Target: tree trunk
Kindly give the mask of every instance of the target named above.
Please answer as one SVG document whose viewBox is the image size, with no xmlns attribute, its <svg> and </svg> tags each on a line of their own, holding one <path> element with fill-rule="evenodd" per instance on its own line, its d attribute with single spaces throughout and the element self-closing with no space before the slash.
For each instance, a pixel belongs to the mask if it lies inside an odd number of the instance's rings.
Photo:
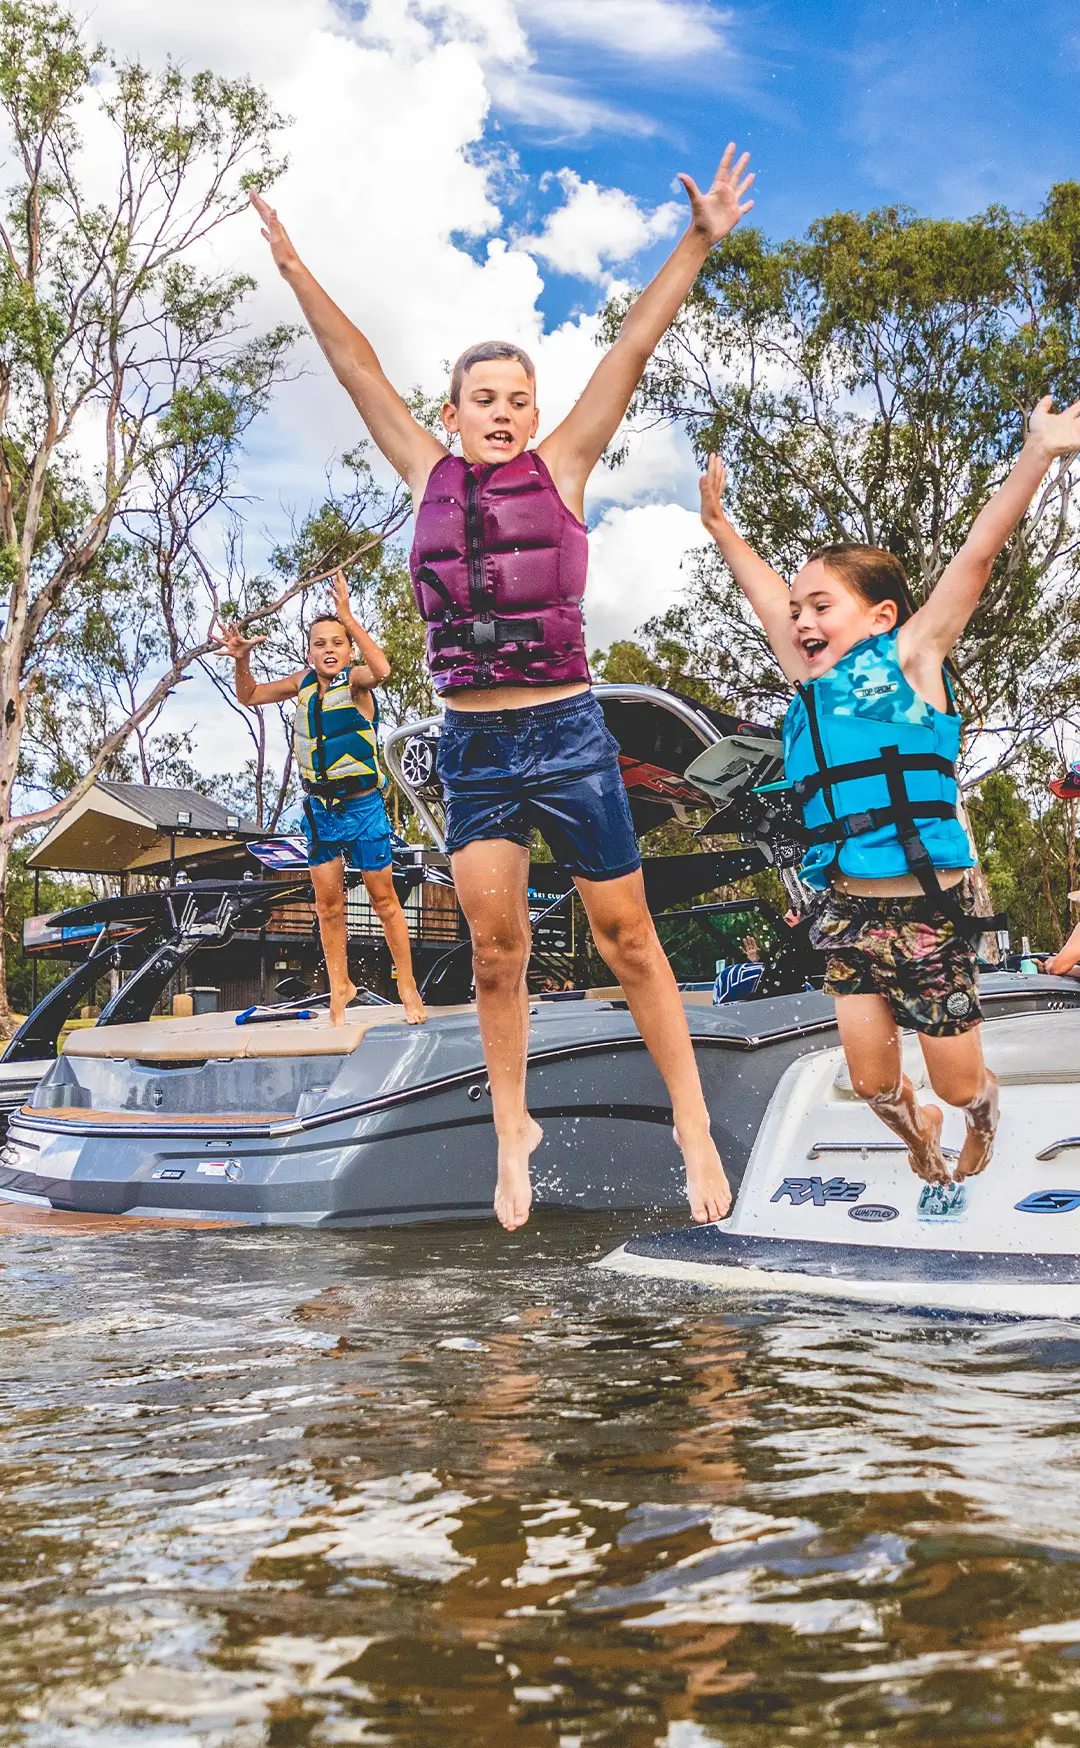
<svg viewBox="0 0 1080 1748">
<path fill-rule="evenodd" d="M 7 872 L 11 843 L 6 833 L 0 831 L 0 1039 L 5 1041 L 11 1038 L 14 1026 L 8 999 L 6 972 L 7 968 L 7 921 L 6 898 Z"/>
</svg>

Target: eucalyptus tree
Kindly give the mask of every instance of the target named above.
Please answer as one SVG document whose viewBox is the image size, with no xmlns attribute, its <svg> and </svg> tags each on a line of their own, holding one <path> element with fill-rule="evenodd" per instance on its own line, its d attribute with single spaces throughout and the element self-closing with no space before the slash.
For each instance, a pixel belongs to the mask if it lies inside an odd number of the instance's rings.
<svg viewBox="0 0 1080 1748">
<path fill-rule="evenodd" d="M 927 220 L 893 207 L 864 215 L 837 213 L 815 222 L 805 238 L 774 244 L 741 227 L 711 256 L 667 341 L 658 349 L 635 404 L 639 419 L 681 422 L 699 459 L 720 450 L 728 463 L 730 513 L 744 534 L 781 574 L 791 576 L 819 546 L 846 538 L 886 546 L 907 565 L 917 599 L 924 598 L 965 536 L 976 511 L 1004 476 L 1022 439 L 1024 413 L 1046 392 L 1062 405 L 1080 393 L 1080 184 L 1053 187 L 1039 216 L 1027 219 L 996 207 L 966 221 Z M 965 715 L 978 731 L 979 770 L 1008 765 L 1055 724 L 1076 723 L 1080 701 L 1080 555 L 1074 466 L 1059 466 L 1004 552 L 957 653 Z M 694 672 L 746 712 L 780 714 L 787 692 L 760 632 L 717 553 L 710 549 L 697 556 L 682 604 L 650 625 L 645 641 L 683 644 Z"/>
<path fill-rule="evenodd" d="M 213 266 L 212 233 L 244 207 L 247 187 L 272 181 L 282 166 L 275 147 L 284 121 L 251 82 L 118 62 L 88 40 L 72 16 L 48 0 L 3 0 L 0 4 L 0 157 L 7 191 L 0 214 L 0 586 L 5 604 L 0 654 L 0 885 L 13 842 L 29 830 L 50 823 L 103 772 L 211 641 L 215 512 L 230 500 L 238 446 L 284 371 L 291 330 L 247 333 L 241 316 L 249 278 Z M 132 694 L 93 722 L 82 712 L 83 741 L 68 795 L 18 812 L 12 796 L 18 779 L 36 775 L 26 724 L 36 702 L 62 721 L 84 658 L 92 662 L 136 599 L 156 617 L 156 647 Z M 8 1018 L 0 962 L 0 1026 Z"/>
</svg>

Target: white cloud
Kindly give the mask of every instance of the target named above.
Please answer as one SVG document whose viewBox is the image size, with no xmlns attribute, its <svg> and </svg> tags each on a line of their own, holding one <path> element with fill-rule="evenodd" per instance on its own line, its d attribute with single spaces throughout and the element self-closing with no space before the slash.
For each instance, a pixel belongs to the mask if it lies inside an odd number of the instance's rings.
<svg viewBox="0 0 1080 1748">
<path fill-rule="evenodd" d="M 272 195 L 304 258 L 347 312 L 364 326 L 393 382 L 439 390 L 444 363 L 476 339 L 494 335 L 524 344 L 538 360 L 543 432 L 567 412 L 599 360 L 597 315 L 585 313 L 546 333 L 539 307 L 543 264 L 593 279 L 675 228 L 678 205 L 643 210 L 628 193 L 561 176 L 566 199 L 535 242 L 507 246 L 500 174 L 506 150 L 487 125 L 494 105 L 517 105 L 516 114 L 569 132 L 632 122 L 538 69 L 524 31 L 538 20 L 530 0 L 375 0 L 354 14 L 330 0 L 190 0 L 182 7 L 162 7 L 157 0 L 96 0 L 90 29 L 117 52 L 159 64 L 170 54 L 192 71 L 204 66 L 265 84 L 279 110 L 294 119 L 285 142 L 291 167 Z M 592 512 L 605 508 L 594 538 L 588 605 L 590 642 L 603 643 L 632 630 L 679 593 L 679 558 L 702 538 L 696 515 L 658 497 L 693 499 L 692 464 L 681 436 L 662 430 L 634 438 L 626 467 L 597 471 L 587 500 Z M 248 497 L 249 564 L 258 564 L 261 536 L 280 537 L 290 508 L 301 514 L 323 494 L 326 462 L 362 435 L 357 415 L 311 341 L 303 341 L 296 357 L 306 373 L 280 390 L 245 459 L 240 485 Z M 238 218 L 216 234 L 215 260 L 257 278 L 248 314 L 254 329 L 297 317 L 293 298 L 271 265 L 254 219 Z M 643 51 L 653 30 L 703 29 L 716 10 L 661 0 L 582 0 L 594 42 L 610 44 L 619 16 Z M 173 708 L 177 723 L 196 717 L 200 761 L 212 770 L 248 756 L 239 732 L 201 680 L 182 690 Z M 565 36 L 586 36 L 557 0 L 547 25 Z M 455 244 L 460 234 L 489 241 L 476 258 Z"/>
<path fill-rule="evenodd" d="M 682 564 L 687 554 L 708 540 L 697 515 L 676 503 L 609 508 L 591 534 L 589 580 L 586 597 L 587 643 L 590 650 L 633 635 L 646 620 L 677 602 L 689 580 Z"/>
<path fill-rule="evenodd" d="M 564 204 L 548 215 L 540 236 L 522 238 L 518 245 L 561 273 L 603 282 L 605 266 L 630 260 L 657 240 L 672 236 L 685 212 L 678 202 L 668 202 L 649 212 L 621 188 L 603 188 L 593 181 L 583 182 L 573 170 L 564 167 L 555 176 L 565 195 Z"/>
<path fill-rule="evenodd" d="M 701 0 L 522 0 L 522 14 L 535 24 L 538 31 L 595 44 L 633 57 L 679 59 L 709 53 L 733 54 L 724 32 L 732 16 Z"/>
</svg>

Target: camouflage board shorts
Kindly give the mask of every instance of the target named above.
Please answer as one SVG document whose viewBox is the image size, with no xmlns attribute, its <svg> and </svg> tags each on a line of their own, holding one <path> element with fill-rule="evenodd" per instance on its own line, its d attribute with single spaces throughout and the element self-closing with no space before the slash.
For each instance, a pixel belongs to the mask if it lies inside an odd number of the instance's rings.
<svg viewBox="0 0 1080 1748">
<path fill-rule="evenodd" d="M 898 1024 L 929 1036 L 943 1037 L 961 1034 L 981 1023 L 975 945 L 968 935 L 958 935 L 953 922 L 926 898 L 870 898 L 831 890 L 813 919 L 810 936 L 813 945 L 827 954 L 825 992 L 834 996 L 874 994 L 884 998 Z M 963 908 L 967 908 L 959 887 L 955 891 Z"/>
</svg>

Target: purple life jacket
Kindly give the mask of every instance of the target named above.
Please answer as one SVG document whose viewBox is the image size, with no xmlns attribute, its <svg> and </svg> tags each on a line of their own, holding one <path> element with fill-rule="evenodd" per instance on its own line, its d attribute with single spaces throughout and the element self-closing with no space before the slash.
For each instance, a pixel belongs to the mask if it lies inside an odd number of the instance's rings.
<svg viewBox="0 0 1080 1748">
<path fill-rule="evenodd" d="M 586 580 L 587 531 L 562 502 L 544 462 L 535 451 L 527 451 L 503 464 L 470 464 L 450 454 L 434 467 L 417 514 L 410 564 L 416 603 L 426 625 L 427 658 L 437 692 L 506 685 L 547 685 L 589 680 L 581 604 Z"/>
</svg>

